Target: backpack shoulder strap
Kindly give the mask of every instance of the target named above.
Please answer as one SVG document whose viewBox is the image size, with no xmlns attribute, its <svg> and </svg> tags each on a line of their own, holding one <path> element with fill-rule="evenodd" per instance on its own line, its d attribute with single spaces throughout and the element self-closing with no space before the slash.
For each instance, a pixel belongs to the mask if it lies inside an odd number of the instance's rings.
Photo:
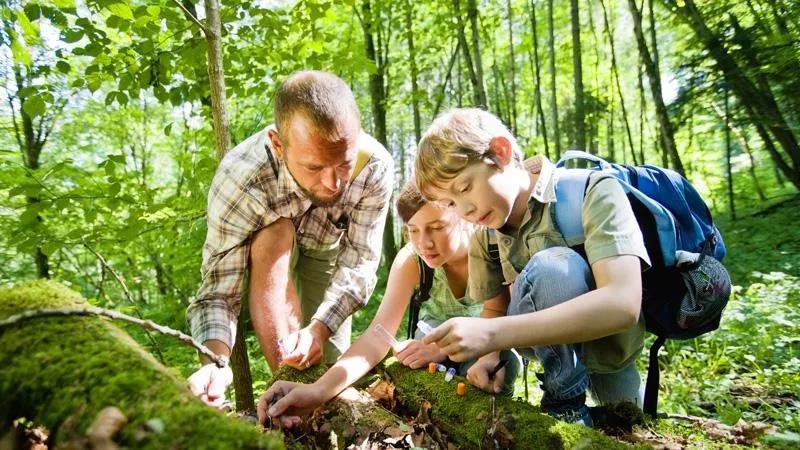
<svg viewBox="0 0 800 450">
<path fill-rule="evenodd" d="M 366 165 L 370 158 L 372 154 L 372 150 L 367 147 L 359 147 L 356 158 L 355 165 L 353 172 L 350 178 L 350 181 L 353 181 L 361 172 Z"/>
<path fill-rule="evenodd" d="M 490 261 L 496 264 L 500 265 L 500 257 L 495 230 L 490 228 L 486 228 L 487 238 L 487 249 L 490 259 Z"/>
<path fill-rule="evenodd" d="M 418 255 L 416 258 L 420 275 L 420 280 L 419 287 L 412 298 L 409 307 L 409 316 L 407 332 L 407 339 L 413 339 L 417 326 L 421 305 L 430 298 L 430 290 L 431 292 L 434 276 L 434 269 L 430 268 Z"/>
<path fill-rule="evenodd" d="M 596 171 L 585 169 L 570 169 L 558 168 L 558 180 L 556 186 L 556 202 L 551 207 L 555 225 L 570 247 L 582 244 L 584 240 L 584 232 L 582 222 L 582 210 L 585 196 L 590 180 L 590 175 Z"/>
</svg>

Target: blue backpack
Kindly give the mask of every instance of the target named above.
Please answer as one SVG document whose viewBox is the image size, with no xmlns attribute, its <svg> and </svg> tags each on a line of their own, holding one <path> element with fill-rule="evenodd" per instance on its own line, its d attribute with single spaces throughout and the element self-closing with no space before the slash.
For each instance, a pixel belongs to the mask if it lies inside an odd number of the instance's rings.
<svg viewBox="0 0 800 450">
<path fill-rule="evenodd" d="M 556 204 L 552 209 L 556 225 L 569 246 L 585 257 L 583 248 L 584 236 L 581 216 L 584 199 L 592 174 L 601 171 L 616 177 L 628 198 L 642 233 L 651 264 L 650 268 L 642 273 L 643 298 L 642 309 L 646 330 L 658 336 L 650 349 L 648 373 L 643 410 L 652 416 L 656 416 L 659 381 L 660 376 L 657 355 L 667 338 L 686 339 L 693 338 L 718 328 L 722 312 L 730 296 L 731 284 L 728 274 L 721 262 L 727 252 L 720 232 L 714 224 L 708 207 L 693 186 L 683 177 L 674 171 L 650 165 L 636 166 L 609 163 L 598 157 L 585 152 L 570 150 L 557 162 Z M 565 162 L 576 159 L 589 161 L 594 167 L 589 169 L 565 168 Z"/>
</svg>

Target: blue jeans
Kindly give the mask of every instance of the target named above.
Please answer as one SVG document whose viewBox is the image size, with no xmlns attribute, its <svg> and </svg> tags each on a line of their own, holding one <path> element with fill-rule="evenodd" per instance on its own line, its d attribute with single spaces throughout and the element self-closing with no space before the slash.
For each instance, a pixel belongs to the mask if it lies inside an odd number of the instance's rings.
<svg viewBox="0 0 800 450">
<path fill-rule="evenodd" d="M 581 361 L 582 344 L 564 344 L 516 349 L 522 356 L 538 358 L 544 368 L 543 389 L 549 402 L 558 402 L 579 396 L 589 388 L 596 402 L 602 404 L 629 401 L 641 406 L 640 391 L 640 378 L 634 361 L 617 373 L 590 373 Z M 587 262 L 575 251 L 566 247 L 552 247 L 536 253 L 515 281 L 507 315 L 517 315 L 539 311 L 570 300 L 595 288 L 592 272 Z"/>
</svg>

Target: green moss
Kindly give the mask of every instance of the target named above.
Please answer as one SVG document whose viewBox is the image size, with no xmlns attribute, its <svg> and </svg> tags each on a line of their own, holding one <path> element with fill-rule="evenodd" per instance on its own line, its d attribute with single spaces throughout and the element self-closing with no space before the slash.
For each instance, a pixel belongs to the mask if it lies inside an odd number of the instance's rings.
<svg viewBox="0 0 800 450">
<path fill-rule="evenodd" d="M 256 428 L 229 418 L 217 411 L 203 405 L 188 392 L 184 379 L 172 370 L 164 368 L 117 328 L 103 319 L 92 317 L 71 316 L 32 319 L 0 330 L 0 422 L 7 427 L 15 418 L 24 417 L 51 430 L 51 441 L 58 445 L 82 438 L 98 412 L 106 406 L 117 406 L 130 420 L 120 433 L 118 440 L 122 446 L 137 448 L 174 449 L 284 448 L 279 436 L 262 434 Z M 0 319 L 31 309 L 76 306 L 88 306 L 80 296 L 58 283 L 48 281 L 25 282 L 10 288 L 0 289 Z"/>
<path fill-rule="evenodd" d="M 397 386 L 400 401 L 410 409 L 418 408 L 423 399 L 432 403 L 431 417 L 459 446 L 475 448 L 481 447 L 491 421 L 491 395 L 470 386 L 465 396 L 459 397 L 456 393 L 458 378 L 448 383 L 441 374 L 432 375 L 423 370 L 411 370 L 391 359 L 385 363 L 385 369 Z M 501 396 L 495 396 L 497 414 L 501 421 L 514 435 L 515 448 L 595 448 L 599 449 L 628 448 L 630 447 L 595 430 L 558 421 L 540 412 L 539 408 L 524 402 Z"/>
</svg>

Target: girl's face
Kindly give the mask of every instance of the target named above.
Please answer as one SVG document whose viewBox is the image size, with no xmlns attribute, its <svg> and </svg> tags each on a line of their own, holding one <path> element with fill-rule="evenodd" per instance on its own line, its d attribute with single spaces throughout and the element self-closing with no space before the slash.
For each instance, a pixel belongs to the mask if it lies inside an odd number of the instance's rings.
<svg viewBox="0 0 800 450">
<path fill-rule="evenodd" d="M 466 225 L 451 208 L 444 208 L 432 203 L 427 203 L 418 210 L 407 223 L 407 228 L 410 241 L 415 250 L 427 265 L 433 268 L 441 267 L 465 251 L 469 238 Z"/>
</svg>

